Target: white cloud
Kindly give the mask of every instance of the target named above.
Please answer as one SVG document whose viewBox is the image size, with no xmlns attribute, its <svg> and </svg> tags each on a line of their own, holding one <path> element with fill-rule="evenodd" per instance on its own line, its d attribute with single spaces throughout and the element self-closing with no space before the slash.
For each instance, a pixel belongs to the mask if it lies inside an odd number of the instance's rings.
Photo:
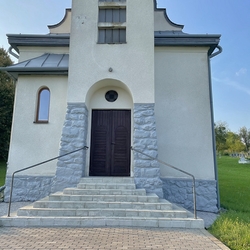
<svg viewBox="0 0 250 250">
<path fill-rule="evenodd" d="M 222 83 L 228 86 L 230 86 L 247 94 L 250 95 L 250 87 L 243 86 L 243 85 L 236 81 L 230 80 L 232 79 L 226 78 L 222 79 L 216 78 L 213 77 L 213 80 L 217 82 Z"/>
<path fill-rule="evenodd" d="M 235 73 L 237 77 L 238 76 L 245 75 L 247 73 L 247 69 L 245 68 L 241 68 L 240 70 Z"/>
</svg>

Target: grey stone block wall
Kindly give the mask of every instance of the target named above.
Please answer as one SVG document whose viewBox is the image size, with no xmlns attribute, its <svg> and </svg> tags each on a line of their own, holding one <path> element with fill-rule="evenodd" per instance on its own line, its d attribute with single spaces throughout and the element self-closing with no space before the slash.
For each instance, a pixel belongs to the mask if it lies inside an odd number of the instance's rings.
<svg viewBox="0 0 250 250">
<path fill-rule="evenodd" d="M 134 136 L 133 147 L 138 150 L 152 157 L 158 157 L 157 137 L 154 110 L 154 104 L 134 104 Z M 147 157 L 135 151 L 134 152 L 134 173 L 135 181 L 137 188 L 145 188 L 147 192 L 152 193 L 156 193 L 159 197 L 163 197 L 162 184 L 160 177 L 160 168 L 158 162 Z"/>
<path fill-rule="evenodd" d="M 60 155 L 62 155 L 80 148 L 86 146 L 87 131 L 88 117 L 88 113 L 85 103 L 69 103 L 68 104 L 65 122 L 63 128 L 60 146 Z M 62 190 L 67 187 L 72 187 L 76 186 L 84 175 L 85 171 L 86 159 L 86 152 L 84 149 L 73 154 L 60 158 L 57 163 L 57 167 L 55 176 L 53 179 L 51 190 L 52 193 Z"/>
<path fill-rule="evenodd" d="M 193 194 L 192 190 L 193 185 L 192 180 L 188 179 L 178 178 L 161 178 L 163 182 L 163 188 L 164 198 L 172 202 L 180 205 L 189 210 L 193 209 Z M 196 180 L 196 196 L 197 210 L 201 211 L 212 212 L 218 212 L 217 195 L 216 181 L 210 180 Z"/>
<path fill-rule="evenodd" d="M 23 175 L 21 176 L 15 176 L 14 181 L 12 196 L 12 201 L 35 201 L 39 199 L 43 198 L 49 195 L 53 176 L 33 176 Z M 10 197 L 11 177 L 12 176 L 6 176 L 6 188 L 4 194 L 4 200 L 5 202 L 9 202 Z"/>
</svg>

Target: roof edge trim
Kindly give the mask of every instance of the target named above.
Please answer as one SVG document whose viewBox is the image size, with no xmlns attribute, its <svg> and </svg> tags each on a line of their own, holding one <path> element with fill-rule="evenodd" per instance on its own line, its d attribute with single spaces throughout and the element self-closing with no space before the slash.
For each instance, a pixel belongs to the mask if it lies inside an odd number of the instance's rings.
<svg viewBox="0 0 250 250">
<path fill-rule="evenodd" d="M 47 25 L 48 28 L 51 29 L 59 27 L 60 25 L 64 23 L 67 18 L 69 12 L 71 12 L 71 8 L 66 8 L 65 10 L 65 14 L 63 18 L 59 23 L 52 25 Z"/>
<path fill-rule="evenodd" d="M 168 16 L 167 13 L 166 8 L 158 8 L 157 5 L 157 0 L 154 0 L 154 11 L 163 12 L 165 18 L 167 22 L 171 24 L 173 26 L 177 28 L 183 29 L 184 27 L 184 25 L 177 24 L 171 21 Z"/>
</svg>

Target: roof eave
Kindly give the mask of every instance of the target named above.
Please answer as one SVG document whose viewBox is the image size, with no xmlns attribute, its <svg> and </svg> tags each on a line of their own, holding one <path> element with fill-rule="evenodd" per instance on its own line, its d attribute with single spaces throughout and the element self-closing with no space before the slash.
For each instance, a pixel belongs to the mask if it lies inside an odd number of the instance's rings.
<svg viewBox="0 0 250 250">
<path fill-rule="evenodd" d="M 158 32 L 156 32 L 155 35 L 155 45 L 156 47 L 165 46 L 174 46 L 178 47 L 182 46 L 189 47 L 209 47 L 208 54 L 209 55 L 211 55 L 218 45 L 220 41 L 220 35 L 191 35 L 183 33 L 172 33 L 166 34 Z"/>
<path fill-rule="evenodd" d="M 19 46 L 30 46 L 49 47 L 69 47 L 70 34 L 64 34 L 56 35 L 58 34 L 52 35 L 51 34 L 45 35 L 37 35 L 17 34 L 7 34 L 9 44 L 19 53 L 18 45 Z"/>
<path fill-rule="evenodd" d="M 16 80 L 17 80 L 19 75 L 68 75 L 68 67 L 63 67 L 59 69 L 57 68 L 22 68 L 16 69 L 5 67 L 7 68 L 1 67 L 0 66 L 0 71 L 4 71 L 5 72 L 10 76 Z"/>
</svg>

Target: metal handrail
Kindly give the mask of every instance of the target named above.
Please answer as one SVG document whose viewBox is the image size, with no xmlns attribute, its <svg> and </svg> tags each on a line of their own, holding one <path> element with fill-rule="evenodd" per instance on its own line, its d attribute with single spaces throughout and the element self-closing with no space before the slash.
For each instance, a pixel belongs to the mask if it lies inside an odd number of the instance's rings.
<svg viewBox="0 0 250 250">
<path fill-rule="evenodd" d="M 12 198 L 13 189 L 14 179 L 14 175 L 17 173 L 33 168 L 44 164 L 49 162 L 63 157 L 74 153 L 84 149 L 85 150 L 89 149 L 87 148 L 89 147 L 85 146 L 81 148 L 70 152 L 56 157 L 50 159 L 36 164 L 13 172 L 12 176 L 10 192 L 10 197 L 8 209 L 8 213 L 7 216 L 10 217 L 11 204 Z"/>
<path fill-rule="evenodd" d="M 192 177 L 193 185 L 193 195 L 194 211 L 194 219 L 197 219 L 196 201 L 196 194 L 195 179 L 194 175 L 191 174 L 178 168 L 171 165 L 163 161 L 151 156 L 140 151 L 136 149 L 132 146 L 131 145 L 131 150 L 135 151 L 141 154 L 150 158 L 151 159 L 155 160 L 160 163 L 171 168 L 183 173 L 191 177 Z"/>
<path fill-rule="evenodd" d="M 3 190 L 7 187 L 5 185 L 0 187 L 0 192 L 5 191 Z"/>
</svg>

